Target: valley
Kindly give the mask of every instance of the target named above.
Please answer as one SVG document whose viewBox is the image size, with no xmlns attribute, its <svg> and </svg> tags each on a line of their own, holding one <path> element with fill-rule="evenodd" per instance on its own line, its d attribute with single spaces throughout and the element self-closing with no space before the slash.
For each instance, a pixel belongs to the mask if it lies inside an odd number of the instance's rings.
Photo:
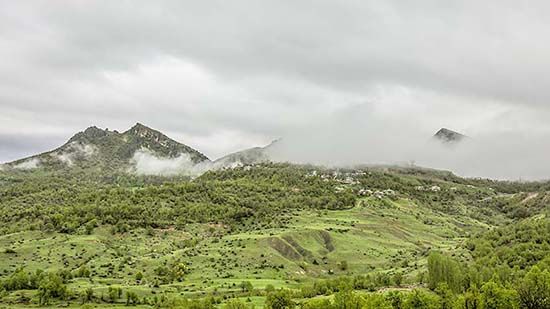
<svg viewBox="0 0 550 309">
<path fill-rule="evenodd" d="M 39 1 L 0 1 L 0 309 L 44 308 L 157 309 L 550 309 L 550 79 L 550 54 L 548 1 L 136 1 Z"/>
</svg>

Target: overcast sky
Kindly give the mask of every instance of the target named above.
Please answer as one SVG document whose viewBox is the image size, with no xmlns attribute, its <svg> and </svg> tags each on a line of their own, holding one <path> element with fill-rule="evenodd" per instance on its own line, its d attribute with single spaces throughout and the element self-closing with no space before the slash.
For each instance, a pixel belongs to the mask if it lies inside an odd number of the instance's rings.
<svg viewBox="0 0 550 309">
<path fill-rule="evenodd" d="M 160 130 L 177 140 L 196 148 L 212 158 L 243 148 L 264 144 L 273 139 L 330 123 L 337 126 L 340 120 L 360 140 L 362 130 L 385 131 L 386 126 L 429 136 L 441 127 L 448 127 L 471 136 L 520 132 L 545 134 L 550 131 L 550 21 L 548 17 L 550 1 L 322 1 L 258 1 L 97 1 L 0 1 L 0 162 L 48 150 L 60 145 L 76 132 L 92 125 L 124 131 L 138 121 Z"/>
</svg>

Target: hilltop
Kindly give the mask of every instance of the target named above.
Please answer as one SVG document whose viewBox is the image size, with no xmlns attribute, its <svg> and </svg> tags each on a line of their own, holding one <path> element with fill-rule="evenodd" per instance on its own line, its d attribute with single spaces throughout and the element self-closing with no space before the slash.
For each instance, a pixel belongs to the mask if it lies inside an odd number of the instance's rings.
<svg viewBox="0 0 550 309">
<path fill-rule="evenodd" d="M 177 142 L 158 131 L 138 123 L 130 129 L 122 133 L 92 126 L 70 138 L 65 144 L 54 150 L 5 164 L 8 168 L 19 169 L 32 169 L 37 168 L 50 170 L 57 169 L 78 168 L 111 171 L 115 170 L 124 171 L 135 166 L 135 158 L 137 154 L 144 153 L 154 158 L 163 159 L 172 159 L 184 156 L 193 164 L 211 161 L 200 152 L 184 144 Z"/>
<path fill-rule="evenodd" d="M 256 164 L 269 162 L 273 160 L 272 151 L 281 143 L 282 139 L 278 139 L 273 141 L 269 144 L 265 146 L 261 147 L 255 147 L 236 152 L 222 157 L 214 161 L 214 167 L 236 167 L 246 165 Z"/>
<path fill-rule="evenodd" d="M 434 138 L 442 142 L 447 143 L 457 143 L 467 138 L 467 136 L 452 130 L 445 128 L 441 128 L 440 130 L 435 133 Z"/>
</svg>

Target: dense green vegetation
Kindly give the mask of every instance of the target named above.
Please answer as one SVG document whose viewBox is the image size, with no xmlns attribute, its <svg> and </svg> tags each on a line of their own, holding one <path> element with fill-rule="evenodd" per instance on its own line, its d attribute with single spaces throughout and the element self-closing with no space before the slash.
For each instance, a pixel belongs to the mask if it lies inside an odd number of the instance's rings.
<svg viewBox="0 0 550 309">
<path fill-rule="evenodd" d="M 285 164 L 263 164 L 208 172 L 197 178 L 135 176 L 124 173 L 108 173 L 77 167 L 62 170 L 0 171 L 0 302 L 11 306 L 128 306 L 193 308 L 550 308 L 550 222 L 547 216 L 547 183 L 517 183 L 461 178 L 446 172 L 410 168 L 370 167 L 337 170 Z"/>
<path fill-rule="evenodd" d="M 334 192 L 334 182 L 325 182 L 318 178 L 304 178 L 302 171 L 289 166 L 283 167 L 275 166 L 259 169 L 251 173 L 243 170 L 235 171 L 211 172 L 194 181 L 167 182 L 159 184 L 148 184 L 145 179 L 140 187 L 135 183 L 137 180 L 120 175 L 114 179 L 114 183 L 82 183 L 75 185 L 63 175 L 54 174 L 39 178 L 38 182 L 27 182 L 18 178 L 4 178 L 5 185 L 0 189 L 3 228 L 13 232 L 29 229 L 37 229 L 71 234 L 91 231 L 96 225 L 111 225 L 120 231 L 141 227 L 161 228 L 180 227 L 192 223 L 222 222 L 234 228 L 264 228 L 268 226 L 281 226 L 292 211 L 307 209 L 342 209 L 354 207 L 355 196 L 349 192 Z"/>
</svg>

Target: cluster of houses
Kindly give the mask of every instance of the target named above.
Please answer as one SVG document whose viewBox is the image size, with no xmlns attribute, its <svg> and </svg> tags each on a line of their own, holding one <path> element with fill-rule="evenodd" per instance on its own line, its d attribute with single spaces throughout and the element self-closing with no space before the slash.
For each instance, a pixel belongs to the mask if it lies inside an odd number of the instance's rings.
<svg viewBox="0 0 550 309">
<path fill-rule="evenodd" d="M 327 172 L 321 174 L 315 170 L 305 175 L 308 177 L 319 177 L 325 181 L 335 181 L 341 184 L 335 187 L 335 192 L 337 193 L 345 191 L 349 186 L 361 184 L 356 179 L 367 174 L 366 172 L 359 170 L 348 172 L 333 171 Z M 396 192 L 392 189 L 380 190 L 373 190 L 366 188 L 362 188 L 357 191 L 358 196 L 371 196 L 382 199 L 382 198 L 390 196 L 395 196 Z"/>
<path fill-rule="evenodd" d="M 357 179 L 362 176 L 368 174 L 364 171 L 359 170 L 347 172 L 335 171 L 327 171 L 321 172 L 314 170 L 306 175 L 308 177 L 319 177 L 325 181 L 335 181 L 341 184 L 335 187 L 335 192 L 343 192 L 352 185 L 359 185 L 360 183 Z M 378 198 L 382 198 L 396 195 L 395 191 L 390 189 L 382 190 L 376 190 L 365 188 L 357 190 L 357 195 L 362 196 L 372 196 Z M 420 185 L 415 187 L 416 191 L 437 192 L 443 191 L 441 187 L 437 185 L 430 185 L 424 186 Z M 457 187 L 452 187 L 449 191 L 456 191 Z"/>
<path fill-rule="evenodd" d="M 441 191 L 441 187 L 437 186 L 438 185 L 435 185 L 431 186 L 418 186 L 414 188 L 418 191 L 428 191 L 437 192 Z"/>
<path fill-rule="evenodd" d="M 362 171 L 345 172 L 335 171 L 328 172 L 320 174 L 315 170 L 305 175 L 308 177 L 314 177 L 318 176 L 325 181 L 333 180 L 346 185 L 354 185 L 360 183 L 355 178 L 366 175 L 366 172 Z"/>
<path fill-rule="evenodd" d="M 360 189 L 357 194 L 360 196 L 372 196 L 380 199 L 386 197 L 391 196 L 395 196 L 396 192 L 393 189 L 379 190 L 372 191 L 374 190 L 367 189 L 363 188 L 365 189 Z"/>
<path fill-rule="evenodd" d="M 394 196 L 397 194 L 394 190 L 390 189 L 382 190 L 372 190 L 364 188 L 357 191 L 357 195 L 362 196 L 364 197 L 369 196 L 375 197 L 381 199 L 385 197 Z M 339 186 L 335 187 L 335 189 L 336 194 L 337 193 L 345 191 L 347 189 L 343 186 Z"/>
</svg>

